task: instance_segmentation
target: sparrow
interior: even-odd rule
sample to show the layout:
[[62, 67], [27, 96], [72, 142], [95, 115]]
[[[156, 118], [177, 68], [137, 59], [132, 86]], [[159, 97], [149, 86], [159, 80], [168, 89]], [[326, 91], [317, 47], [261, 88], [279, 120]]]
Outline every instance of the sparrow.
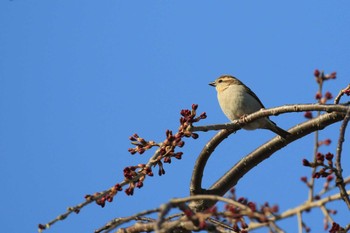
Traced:
[[[208, 84], [216, 88], [218, 101], [220, 106], [222, 110], [229, 120], [234, 121], [243, 118], [247, 115], [257, 111], [265, 107], [255, 93], [238, 79], [232, 76], [228, 75], [222, 75], [214, 81]], [[279, 135], [283, 138], [286, 138], [290, 133], [277, 126], [274, 122], [269, 119], [269, 117], [264, 117], [248, 124], [243, 127], [244, 129], [249, 130], [254, 130], [259, 128], [264, 129], [270, 130]]]

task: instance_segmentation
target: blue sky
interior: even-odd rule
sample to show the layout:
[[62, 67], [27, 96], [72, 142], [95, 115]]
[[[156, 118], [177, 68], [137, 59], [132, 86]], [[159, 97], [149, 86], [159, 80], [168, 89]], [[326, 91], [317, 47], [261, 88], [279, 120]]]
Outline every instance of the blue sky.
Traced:
[[[0, 6], [0, 180], [3, 187], [0, 195], [2, 231], [7, 232], [35, 232], [38, 223], [45, 223], [65, 211], [66, 207], [82, 202], [84, 195], [103, 190], [122, 180], [122, 171], [125, 166], [146, 162], [149, 155], [132, 156], [126, 151], [130, 147], [128, 137], [135, 132], [149, 140], [163, 140], [166, 129], [177, 130], [180, 110], [197, 102], [200, 111], [207, 111], [208, 118], [201, 124], [210, 124], [227, 122], [217, 103], [215, 91], [207, 84], [222, 74], [232, 74], [238, 77], [256, 93], [267, 107], [313, 102], [317, 87], [312, 76], [315, 68], [323, 69], [327, 72], [337, 71], [339, 78], [326, 84], [325, 89], [335, 94], [349, 83], [350, 37], [350, 3], [344, 0], [334, 1], [315, 0], [307, 1], [180, 1], [127, 1], [109, 0], [101, 1], [83, 0], [44, 1], [2, 0]], [[113, 202], [102, 209], [94, 204], [84, 209], [81, 213], [55, 225], [47, 232], [91, 232], [112, 218], [129, 215], [150, 208], [156, 207], [173, 197], [187, 196], [191, 172], [196, 156], [213, 132], [202, 134], [197, 141], [187, 141], [183, 159], [165, 167], [166, 176], [147, 179], [143, 188], [130, 197], [120, 193]], [[261, 203], [267, 201], [280, 204], [280, 209], [285, 210], [305, 201], [307, 191], [298, 178], [309, 174], [309, 170], [301, 166], [302, 157], [311, 157], [313, 136], [311, 135], [282, 150], [248, 174], [237, 186], [238, 194]], [[205, 176], [205, 184], [209, 185], [244, 155], [274, 136], [270, 131], [239, 131], [222, 144], [210, 161]], [[285, 129], [305, 120], [301, 114], [284, 114], [272, 119]], [[317, 233], [323, 226], [318, 209], [305, 217], [306, 223]], [[330, 206], [341, 211], [334, 219], [344, 225], [350, 217], [342, 202]], [[321, 138], [337, 139], [339, 123], [321, 133]], [[289, 232], [297, 232], [294, 219], [280, 224]], [[320, 149], [325, 152], [335, 150], [334, 142], [330, 147]], [[344, 155], [349, 154], [349, 143], [344, 145]], [[349, 158], [344, 157], [344, 164], [349, 164]], [[349, 174], [348, 167], [344, 166], [344, 173]]]

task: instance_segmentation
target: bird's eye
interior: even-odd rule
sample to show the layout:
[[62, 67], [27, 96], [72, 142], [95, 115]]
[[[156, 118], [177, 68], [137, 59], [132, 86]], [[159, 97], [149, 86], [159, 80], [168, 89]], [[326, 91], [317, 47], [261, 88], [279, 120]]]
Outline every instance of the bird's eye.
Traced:
[[218, 80], [218, 83], [222, 83], [224, 81], [222, 80]]

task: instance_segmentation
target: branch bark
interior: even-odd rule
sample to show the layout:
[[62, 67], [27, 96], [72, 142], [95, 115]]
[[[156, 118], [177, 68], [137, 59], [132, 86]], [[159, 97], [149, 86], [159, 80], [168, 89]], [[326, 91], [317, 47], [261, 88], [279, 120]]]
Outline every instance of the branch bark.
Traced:
[[346, 191], [345, 185], [342, 173], [343, 169], [342, 170], [341, 160], [341, 156], [343, 145], [344, 140], [345, 142], [345, 134], [346, 128], [350, 119], [350, 108], [349, 108], [340, 128], [340, 134], [338, 142], [338, 144], [336, 152], [336, 164], [335, 162], [336, 168], [336, 173], [335, 171], [336, 179], [336, 185], [338, 186], [342, 198], [347, 205], [348, 209], [350, 209], [350, 200], [349, 196]]
[[[340, 105], [296, 105], [292, 106], [284, 106], [272, 109], [262, 110], [256, 113], [250, 115], [242, 122], [235, 123], [225, 124], [230, 129], [225, 129], [217, 133], [203, 148], [196, 162], [191, 181], [190, 190], [190, 195], [211, 194], [223, 196], [231, 188], [236, 185], [242, 176], [243, 176], [257, 165], [269, 157], [274, 153], [290, 143], [311, 133], [317, 130], [321, 130], [328, 126], [341, 120], [343, 120], [349, 107]], [[259, 118], [269, 116], [267, 115], [279, 114], [283, 112], [302, 111], [311, 111], [309, 110], [336, 111], [336, 112], [327, 113], [296, 126], [289, 130], [292, 135], [286, 139], [282, 139], [281, 137], [276, 137], [270, 141], [261, 146], [241, 160], [225, 174], [220, 178], [207, 190], [202, 188], [202, 180], [205, 166], [210, 156], [217, 146], [235, 130]], [[204, 210], [217, 203], [210, 200], [202, 200], [190, 205], [198, 211]], [[193, 130], [199, 130], [195, 126]]]

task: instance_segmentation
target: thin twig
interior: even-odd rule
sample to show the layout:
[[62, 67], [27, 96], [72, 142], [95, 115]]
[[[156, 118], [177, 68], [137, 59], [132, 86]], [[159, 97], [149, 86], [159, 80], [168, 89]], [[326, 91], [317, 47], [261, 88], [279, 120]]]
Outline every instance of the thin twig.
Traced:
[[334, 222], [334, 221], [330, 215], [324, 204], [320, 206], [320, 208], [323, 214], [329, 223], [330, 222]]
[[[320, 131], [316, 130], [314, 136], [314, 145], [313, 160], [314, 164], [316, 161], [316, 156], [318, 152], [319, 146], [319, 132]], [[309, 187], [308, 200], [309, 202], [313, 201], [314, 197], [314, 188], [315, 178], [312, 176], [311, 176], [308, 187]], [[317, 168], [316, 166], [312, 168], [312, 170], [311, 174], [313, 174], [316, 172]], [[320, 114], [320, 111], [318, 111], [317, 115], [319, 118]]]
[[[313, 161], [315, 164], [317, 157], [317, 155], [319, 147], [319, 130], [315, 131], [314, 140], [314, 146]], [[309, 183], [309, 188], [308, 201], [311, 202], [314, 198], [314, 194], [315, 190], [314, 189], [315, 179], [312, 175]], [[321, 77], [317, 83], [319, 88], [318, 93], [321, 94], [322, 92], [323, 84], [323, 80]], [[316, 166], [312, 168], [312, 170], [311, 174], [313, 175], [316, 172], [317, 168]], [[317, 111], [317, 116], [318, 118], [321, 114], [321, 111]], [[322, 71], [322, 78], [324, 73]], [[319, 101], [320, 103], [320, 100]]]
[[270, 221], [269, 224], [271, 228], [272, 226], [274, 230], [275, 229], [277, 233], [284, 233], [286, 232], [282, 230], [274, 221]]
[[303, 233], [303, 224], [301, 212], [297, 212], [296, 215], [297, 215], [298, 225], [298, 231], [299, 233]]
[[[337, 187], [336, 183], [335, 185], [329, 186], [328, 189], [324, 189], [324, 188], [316, 195], [321, 196], [326, 193], [330, 191], [336, 189], [334, 188], [338, 188]], [[345, 185], [350, 182], [350, 175], [348, 178], [347, 176], [344, 180], [343, 178], [344, 181], [343, 181]], [[333, 171], [337, 169], [332, 169]]]
[[[277, 215], [273, 218], [270, 219], [270, 221], [276, 221], [294, 216], [298, 213], [305, 212], [303, 211], [308, 211], [313, 208], [318, 208], [328, 203], [336, 200], [340, 200], [341, 198], [340, 193], [329, 196], [319, 200], [310, 202], [306, 202], [303, 204], [294, 208], [288, 210], [279, 215]], [[252, 222], [254, 223], [249, 224], [249, 229], [255, 229], [263, 227], [267, 225], [267, 223], [258, 223]], [[350, 190], [348, 190], [347, 193], [350, 194]]]
[[350, 83], [348, 86], [340, 91], [334, 100], [334, 104], [338, 104], [340, 100], [340, 99], [344, 94], [349, 92], [350, 88]]
[[117, 218], [112, 220], [99, 229], [95, 230], [95, 233], [99, 233], [103, 231], [105, 232], [103, 233], [107, 233], [121, 225], [130, 221], [135, 220], [136, 220], [141, 217], [147, 215], [154, 213], [159, 212], [159, 208], [156, 209], [148, 210], [147, 210], [128, 217], [121, 218]]
[[336, 184], [338, 187], [340, 191], [342, 198], [347, 205], [350, 210], [350, 200], [349, 195], [347, 195], [343, 177], [342, 172], [343, 170], [341, 164], [341, 158], [343, 143], [345, 139], [344, 138], [345, 133], [347, 125], [350, 119], [350, 106], [340, 128], [340, 135], [338, 140], [338, 144], [336, 152], [336, 173], [335, 171], [336, 179]]

